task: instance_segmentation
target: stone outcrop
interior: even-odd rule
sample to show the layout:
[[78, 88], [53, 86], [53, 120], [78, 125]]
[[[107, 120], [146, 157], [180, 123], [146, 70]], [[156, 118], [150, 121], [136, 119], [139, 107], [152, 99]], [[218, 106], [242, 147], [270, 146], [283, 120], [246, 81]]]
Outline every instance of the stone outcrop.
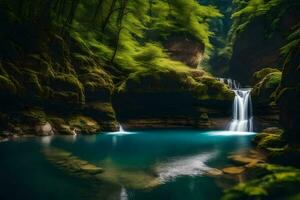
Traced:
[[265, 68], [253, 74], [252, 81], [254, 85], [251, 93], [253, 105], [254, 117], [256, 124], [256, 129], [259, 131], [265, 128], [272, 126], [279, 126], [279, 108], [276, 102], [276, 98], [278, 90], [281, 80], [281, 73], [278, 69], [270, 68]]
[[280, 109], [280, 121], [285, 130], [284, 137], [291, 143], [300, 144], [300, 136], [299, 132], [300, 128], [300, 114], [299, 116], [300, 110], [300, 73], [299, 66], [300, 60], [299, 56], [300, 52], [300, 48], [299, 46], [293, 50], [289, 55], [286, 61], [283, 69], [282, 80], [279, 93], [277, 98]]
[[114, 98], [114, 106], [119, 120], [125, 129], [146, 128], [190, 127], [199, 128], [211, 128], [214, 124], [214, 117], [220, 118], [229, 116], [234, 93], [224, 84], [209, 76], [204, 71], [198, 70], [189, 70], [183, 71], [167, 70], [163, 71], [155, 70], [151, 70], [134, 74], [121, 84]]
[[175, 36], [171, 37], [166, 41], [164, 46], [165, 46], [172, 59], [180, 61], [184, 63], [192, 68], [197, 68], [204, 58], [204, 54], [205, 48], [204, 44], [198, 41], [194, 38], [190, 36], [186, 35], [187, 36]]
[[[8, 131], [19, 135], [26, 134], [46, 135], [57, 134], [94, 133], [101, 131], [106, 131], [117, 130], [117, 124], [115, 114], [111, 102], [111, 97], [114, 90], [114, 84], [112, 80], [112, 75], [107, 72], [99, 59], [91, 54], [91, 52], [75, 38], [70, 35], [61, 36], [41, 30], [38, 26], [17, 23], [13, 22], [2, 34], [0, 41], [3, 46], [0, 51], [0, 130]], [[73, 119], [69, 119], [73, 116], [83, 116], [75, 124]], [[17, 31], [23, 32], [21, 37], [9, 33]], [[30, 38], [26, 42], [24, 38]]]
[[[270, 17], [268, 14], [257, 17], [251, 20], [245, 28], [237, 33], [233, 46], [233, 51], [230, 63], [229, 73], [232, 78], [237, 80], [243, 84], [250, 84], [251, 79], [251, 75], [255, 72], [260, 70], [267, 66], [271, 66], [280, 69], [282, 68], [283, 60], [281, 56], [280, 48], [286, 43], [286, 36], [290, 31], [300, 20], [300, 16], [298, 11], [299, 7], [295, 6], [288, 9], [282, 14]], [[271, 27], [275, 18], [277, 21], [276, 29]], [[265, 31], [269, 29], [269, 33]]]

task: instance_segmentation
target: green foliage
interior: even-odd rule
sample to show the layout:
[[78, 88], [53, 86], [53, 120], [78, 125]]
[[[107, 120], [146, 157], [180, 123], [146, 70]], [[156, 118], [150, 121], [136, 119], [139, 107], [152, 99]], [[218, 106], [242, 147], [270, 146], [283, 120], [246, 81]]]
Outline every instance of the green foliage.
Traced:
[[275, 72], [280, 72], [279, 70], [274, 68], [267, 67], [265, 68], [261, 69], [263, 70], [258, 71], [253, 74], [253, 82], [256, 83], [260, 82], [261, 81], [269, 74]]
[[118, 93], [124, 94], [139, 93], [158, 93], [162, 92], [167, 94], [170, 93], [175, 93], [190, 94], [196, 100], [231, 100], [234, 96], [233, 92], [224, 84], [221, 83], [214, 78], [207, 74], [203, 71], [187, 69], [186, 67], [178, 67], [177, 69], [173, 69], [173, 67], [168, 67], [170, 68], [152, 69], [146, 70], [131, 74], [128, 78], [118, 89]]
[[13, 82], [8, 78], [4, 76], [0, 75], [0, 91], [7, 94], [15, 94], [16, 92], [16, 88]]
[[153, 3], [153, 17], [152, 26], [153, 30], [156, 30], [163, 33], [165, 36], [173, 32], [187, 32], [194, 36], [204, 43], [207, 48], [211, 48], [212, 47], [209, 41], [209, 37], [213, 35], [213, 33], [209, 31], [209, 23], [211, 18], [217, 18], [222, 16], [217, 9], [211, 6], [204, 6], [193, 0], [185, 1], [187, 0], [176, 0], [167, 2], [159, 0], [155, 0]]
[[[229, 39], [228, 47], [232, 48], [232, 47], [235, 42], [237, 36], [241, 33], [245, 31], [250, 23], [257, 19], [266, 24], [264, 29], [265, 33], [265, 38], [267, 39], [271, 37], [276, 32], [283, 31], [278, 29], [283, 15], [288, 12], [288, 9], [300, 6], [299, 1], [287, 0], [267, 0], [269, 1], [263, 0], [235, 0], [233, 1], [235, 9], [232, 15], [233, 22], [228, 35], [228, 41]], [[296, 46], [299, 42], [296, 38], [295, 40], [288, 40], [290, 41], [286, 46], [282, 48], [283, 53], [287, 53], [289, 49]], [[289, 30], [284, 30], [283, 36], [287, 33], [287, 35]], [[296, 30], [294, 35], [297, 35]]]
[[293, 28], [293, 29], [292, 33], [288, 36], [287, 40], [287, 44], [281, 48], [281, 52], [283, 56], [287, 58], [291, 53], [299, 47], [300, 43], [300, 23]]
[[[221, 15], [215, 7], [200, 5], [196, 0], [179, 0], [171, 1], [157, 0], [143, 1], [145, 0], [127, 1], [125, 9], [125, 15], [120, 18], [119, 13], [116, 9], [121, 7], [124, 0], [117, 0], [113, 5], [113, 0], [102, 0], [101, 14], [99, 14], [93, 24], [87, 19], [92, 19], [91, 12], [95, 7], [96, 1], [82, 2], [79, 7], [77, 16], [74, 21], [72, 34], [81, 41], [86, 41], [84, 42], [94, 55], [100, 56], [105, 62], [113, 61], [115, 66], [123, 70], [132, 72], [149, 67], [161, 67], [161, 65], [170, 65], [174, 64], [167, 54], [161, 44], [164, 39], [173, 34], [190, 34], [200, 41], [204, 43], [207, 49], [211, 49], [212, 45], [210, 44], [209, 39], [213, 34], [209, 29], [209, 22], [211, 18], [221, 17]], [[110, 13], [110, 7], [115, 6], [114, 11]], [[114, 58], [114, 51], [117, 52]], [[144, 52], [146, 54], [141, 56]]]
[[254, 86], [252, 92], [252, 96], [254, 101], [265, 106], [269, 105], [271, 103], [275, 103], [276, 101], [277, 91], [281, 82], [282, 72], [277, 69], [271, 68], [265, 68], [261, 70], [255, 73], [254, 72], [253, 78]]
[[289, 167], [285, 167], [276, 165], [260, 164], [254, 170], [257, 172], [254, 174], [263, 174], [257, 171], [263, 171], [264, 176], [255, 179], [247, 182], [246, 183], [242, 183], [236, 186], [231, 189], [225, 191], [225, 194], [222, 200], [231, 200], [254, 199], [260, 200], [269, 199], [284, 199], [293, 198], [297, 195], [299, 195], [298, 186], [300, 183], [300, 171], [297, 169]]

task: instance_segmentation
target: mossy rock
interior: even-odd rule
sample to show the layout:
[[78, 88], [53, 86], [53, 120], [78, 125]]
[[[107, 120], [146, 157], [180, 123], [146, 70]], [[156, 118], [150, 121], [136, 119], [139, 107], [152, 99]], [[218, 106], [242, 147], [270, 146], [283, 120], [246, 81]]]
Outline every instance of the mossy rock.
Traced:
[[24, 70], [23, 75], [27, 79], [24, 79], [23, 83], [22, 88], [25, 93], [26, 97], [32, 98], [39, 99], [42, 97], [43, 93], [43, 89], [41, 84], [41, 80], [39, 79], [39, 75], [35, 72], [31, 70]]
[[[277, 90], [279, 87], [281, 80], [282, 73], [279, 70], [266, 68], [254, 74], [254, 77], [258, 77], [257, 78], [258, 82], [255, 84], [251, 93], [253, 98], [254, 104], [257, 104], [265, 106], [271, 105], [271, 104], [276, 102], [277, 92]], [[258, 79], [258, 78], [260, 78], [262, 79]]]
[[23, 65], [22, 67], [33, 71], [37, 73], [46, 73], [51, 69], [51, 65], [50, 62], [43, 58], [42, 57], [41, 55], [37, 54], [31, 54], [27, 56], [24, 63], [21, 64]]
[[229, 89], [226, 85], [221, 83], [211, 76], [202, 70], [184, 69], [180, 70], [169, 68], [165, 69], [151, 69], [138, 72], [131, 74], [117, 89], [113, 97], [113, 104], [118, 114], [118, 118], [126, 120], [132, 118], [170, 118], [180, 116], [189, 117], [195, 119], [199, 119], [201, 114], [197, 109], [198, 105], [203, 107], [207, 105], [213, 107], [216, 109], [226, 110], [232, 103], [234, 96], [234, 92]]
[[295, 168], [289, 167], [285, 167], [276, 165], [262, 164], [258, 164], [253, 170], [256, 172], [251, 174], [259, 174], [259, 177], [250, 180], [244, 183], [239, 184], [230, 189], [225, 191], [225, 195], [222, 197], [222, 200], [238, 200], [251, 199], [256, 200], [279, 199], [286, 199], [294, 197], [300, 193], [298, 189], [300, 182], [300, 170]]
[[46, 123], [48, 119], [46, 114], [42, 108], [35, 107], [37, 108], [31, 108], [22, 112], [23, 119], [21, 120], [24, 122], [26, 122], [32, 125], [33, 124], [41, 124]]
[[69, 120], [68, 118], [68, 123], [71, 127], [76, 129], [76, 132], [86, 134], [92, 134], [96, 133], [100, 131], [100, 127], [98, 123], [96, 121], [89, 117], [78, 115], [76, 116], [72, 116]]
[[0, 96], [4, 97], [4, 96], [8, 95], [12, 95], [16, 94], [16, 88], [14, 84], [8, 77], [1, 75], [0, 76]]
[[49, 77], [48, 83], [46, 87], [44, 88], [45, 92], [44, 94], [46, 99], [48, 99], [56, 101], [62, 103], [70, 103], [81, 104], [85, 102], [84, 89], [83, 85], [81, 83], [75, 75], [71, 74], [67, 74], [59, 73], [60, 74], [56, 74], [53, 76]]
[[253, 141], [257, 146], [257, 147], [262, 149], [267, 150], [270, 148], [281, 148], [285, 146], [286, 144], [286, 142], [283, 137], [283, 130], [278, 128], [277, 128], [273, 127], [275, 128], [270, 128], [264, 129], [261, 133], [257, 134], [253, 140]]
[[280, 72], [280, 70], [273, 68], [267, 67], [265, 68], [261, 69], [263, 70], [258, 71], [253, 74], [253, 83], [256, 84], [264, 79], [268, 74], [276, 72]]
[[199, 100], [213, 99], [222, 100], [231, 100], [234, 95], [232, 91], [225, 85], [221, 83], [214, 78], [206, 74], [202, 71], [200, 69], [198, 74], [196, 70], [177, 71], [170, 69], [166, 69], [164, 70], [147, 70], [140, 72], [135, 73], [130, 75], [126, 81], [118, 88], [118, 93], [163, 93], [161, 92], [170, 93], [183, 93], [190, 94], [191, 98], [195, 98]]
[[104, 101], [109, 101], [111, 96], [114, 89], [114, 85], [110, 76], [99, 67], [100, 68], [95, 68], [79, 76], [79, 79], [83, 85], [85, 92], [86, 100], [89, 101], [93, 101], [97, 100]]
[[110, 102], [92, 102], [87, 104], [86, 104], [84, 108], [84, 113], [88, 116], [90, 116], [97, 121], [106, 120], [116, 120], [115, 112]]

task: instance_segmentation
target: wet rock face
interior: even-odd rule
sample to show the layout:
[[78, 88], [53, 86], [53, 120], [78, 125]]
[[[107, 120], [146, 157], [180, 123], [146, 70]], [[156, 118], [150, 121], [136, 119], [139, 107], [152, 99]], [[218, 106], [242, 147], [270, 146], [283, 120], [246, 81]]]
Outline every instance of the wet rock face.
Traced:
[[200, 64], [204, 57], [204, 52], [205, 48], [203, 43], [199, 42], [195, 39], [189, 36], [185, 37], [181, 36], [174, 36], [169, 39], [165, 44], [166, 49], [167, 49], [170, 54], [172, 59], [180, 61], [184, 63], [192, 68], [196, 68]]
[[153, 70], [149, 72], [138, 73], [130, 77], [118, 88], [113, 101], [119, 121], [124, 122], [125, 128], [144, 128], [191, 127], [197, 127], [208, 128], [211, 124], [210, 117], [215, 116], [225, 116], [229, 113], [234, 95], [233, 93], [226, 85], [207, 75], [202, 70], [189, 70], [180, 72], [171, 70], [167, 71], [157, 71]]
[[[17, 35], [10, 35], [9, 32], [15, 32], [19, 29], [18, 25], [13, 25], [8, 27], [9, 30], [1, 35], [0, 41], [6, 41], [7, 52], [0, 51], [0, 105], [0, 130], [12, 129], [7, 126], [20, 126], [25, 134], [50, 135], [54, 133], [72, 134], [74, 127], [68, 128], [69, 125], [64, 123], [58, 126], [53, 127], [56, 131], [43, 127], [46, 121], [53, 122], [47, 117], [68, 118], [72, 115], [83, 115], [94, 120], [100, 125], [101, 131], [112, 130], [117, 130], [117, 124], [114, 112], [111, 103], [111, 97], [114, 87], [111, 74], [104, 69], [99, 59], [92, 56], [86, 48], [74, 38], [66, 36], [64, 38], [58, 35], [38, 30], [34, 27], [23, 25], [25, 29], [23, 36], [31, 39], [28, 41], [22, 41], [25, 39]], [[24, 112], [33, 107], [38, 107], [45, 116], [40, 116], [33, 113], [24, 116]], [[26, 133], [25, 128], [22, 124], [27, 119], [31, 120], [27, 123], [32, 127], [30, 133]], [[11, 56], [11, 51], [18, 46], [24, 55], [17, 55]], [[96, 133], [98, 128], [87, 129], [79, 132]], [[35, 38], [29, 33], [39, 33]], [[28, 43], [29, 47], [21, 42]], [[49, 112], [53, 116], [47, 116]], [[20, 44], [16, 43], [17, 40]]]
[[54, 130], [50, 123], [48, 122], [44, 123], [46, 124], [41, 124], [36, 126], [35, 128], [35, 132], [36, 131], [38, 135], [43, 136], [49, 136], [54, 134]]
[[253, 74], [253, 79], [257, 81], [253, 82], [255, 83], [251, 92], [252, 97], [255, 108], [264, 109], [262, 110], [267, 110], [267, 108], [273, 105], [276, 105], [276, 96], [277, 90], [280, 84], [282, 75], [281, 71], [275, 69], [269, 68], [264, 68], [264, 69], [257, 72]]
[[289, 8], [279, 19], [278, 27], [274, 30], [270, 27], [272, 23], [268, 20], [268, 16], [261, 16], [256, 18], [250, 22], [244, 30], [238, 33], [234, 43], [232, 57], [230, 61], [230, 66], [229, 73], [234, 79], [238, 80], [243, 84], [249, 84], [251, 81], [251, 75], [255, 72], [267, 66], [271, 66], [276, 67], [280, 69], [283, 63], [283, 61], [280, 55], [280, 48], [285, 44], [286, 40], [286, 33], [288, 33], [290, 29], [298, 23], [300, 19], [298, 8]]
[[290, 142], [300, 144], [300, 136], [299, 132], [300, 128], [300, 87], [300, 71], [299, 66], [300, 60], [299, 56], [300, 52], [300, 47], [292, 52], [289, 58], [284, 66], [281, 85], [280, 90], [278, 97], [278, 102], [280, 109], [280, 121], [283, 126], [285, 130], [284, 137]]

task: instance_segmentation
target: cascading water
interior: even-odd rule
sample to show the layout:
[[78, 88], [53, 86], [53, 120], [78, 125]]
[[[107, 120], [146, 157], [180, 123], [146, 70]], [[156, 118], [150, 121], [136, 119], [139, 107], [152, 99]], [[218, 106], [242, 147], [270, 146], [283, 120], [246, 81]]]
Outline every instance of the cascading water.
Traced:
[[227, 84], [231, 89], [239, 89], [240, 87], [240, 83], [239, 83], [236, 81], [231, 79], [225, 78], [218, 78], [216, 79], [223, 83]]
[[251, 88], [242, 88], [237, 90], [233, 90], [235, 93], [235, 97], [233, 107], [233, 118], [230, 124], [229, 129], [230, 131], [253, 132], [253, 128], [252, 117], [253, 119], [252, 112], [251, 92]]
[[125, 132], [121, 124], [119, 124], [119, 131], [117, 132], [124, 133]]
[[222, 78], [218, 78], [219, 81], [226, 84], [234, 91], [235, 95], [234, 101], [233, 104], [233, 118], [231, 122], [228, 127], [229, 131], [248, 132], [252, 132], [253, 130], [253, 120], [252, 109], [251, 92], [251, 88], [240, 88], [240, 84], [238, 83], [234, 80]]

